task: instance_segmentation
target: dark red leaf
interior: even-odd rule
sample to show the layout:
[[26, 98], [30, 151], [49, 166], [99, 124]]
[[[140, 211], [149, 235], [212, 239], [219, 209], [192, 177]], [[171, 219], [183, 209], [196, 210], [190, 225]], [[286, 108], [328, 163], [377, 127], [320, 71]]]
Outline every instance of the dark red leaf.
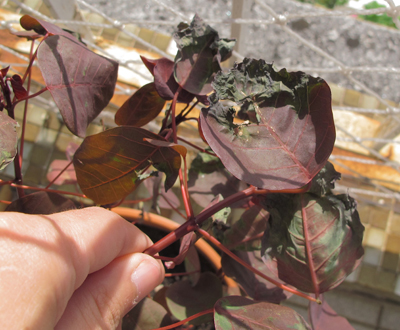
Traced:
[[103, 109], [108, 103], [113, 95], [118, 73], [118, 63], [114, 61], [98, 55], [91, 51], [78, 41], [74, 41], [63, 36], [54, 35], [46, 39], [39, 48], [38, 55], [38, 62], [47, 87], [50, 92], [62, 115], [66, 125], [74, 134], [83, 137], [85, 136], [87, 126]]
[[[175, 79], [174, 74], [174, 62], [166, 58], [162, 58], [155, 60], [151, 60], [144, 58], [146, 57], [141, 56], [142, 60], [154, 77], [155, 88], [160, 96], [165, 100], [172, 100], [179, 87], [179, 86]], [[178, 97], [177, 101], [183, 103], [190, 103], [193, 99], [195, 95], [190, 93], [185, 90], [181, 90]]]
[[[223, 253], [221, 261], [224, 273], [229, 277], [233, 278], [249, 297], [257, 301], [265, 301], [278, 304], [293, 295], [285, 291], [284, 291], [268, 281], [262, 278], [258, 277], [251, 271], [234, 260], [229, 256]], [[235, 254], [247, 263], [267, 275], [279, 281], [275, 274], [270, 273], [257, 252], [234, 251]]]
[[3, 78], [6, 77], [7, 74], [10, 67], [11, 66], [7, 66], [7, 67], [0, 69], [0, 72]]
[[165, 186], [167, 190], [171, 188], [175, 182], [181, 165], [181, 156], [172, 148], [155, 146], [143, 140], [146, 138], [163, 140], [164, 139], [155, 134], [141, 128], [131, 127], [126, 126], [114, 128], [98, 134], [86, 137], [82, 144], [76, 152], [74, 156], [74, 164], [77, 175], [78, 182], [83, 192], [98, 204], [110, 204], [125, 197], [134, 190], [138, 180], [138, 173], [142, 170], [151, 165], [166, 174]]
[[290, 330], [294, 329], [301, 330], [312, 330], [302, 316], [290, 308], [266, 302], [258, 302], [239, 296], [229, 296], [220, 299], [215, 305], [215, 310], [214, 317], [216, 330], [246, 330], [250, 329], [255, 330]]
[[197, 240], [197, 235], [193, 232], [189, 232], [191, 233], [185, 234], [181, 240], [180, 248], [178, 256], [174, 257], [173, 261], [169, 261], [165, 262], [165, 265], [167, 269], [172, 269], [177, 265], [179, 265], [184, 262], [185, 259], [190, 248], [194, 246], [194, 245]]
[[[290, 73], [283, 70], [276, 72], [273, 67], [262, 60], [244, 59], [243, 63], [237, 64], [231, 71], [218, 73], [213, 83], [216, 93], [211, 96], [212, 103], [211, 107], [203, 110], [200, 116], [202, 131], [209, 145], [230, 172], [238, 178], [257, 187], [271, 190], [294, 189], [299, 188], [309, 183], [325, 164], [332, 151], [335, 139], [335, 130], [331, 106], [331, 95], [329, 87], [322, 79], [309, 76], [301, 72]], [[248, 120], [240, 125], [233, 122], [236, 111], [233, 107], [229, 108], [220, 103], [221, 99], [235, 102], [240, 107], [238, 117]]]
[[[212, 308], [217, 300], [222, 297], [222, 284], [217, 276], [209, 272], [201, 273], [201, 276], [198, 282], [195, 286], [192, 286], [189, 280], [184, 280], [177, 282], [170, 286], [166, 294], [166, 296], [168, 307], [171, 312], [178, 320], [182, 320], [199, 312]], [[212, 315], [208, 314], [201, 317], [197, 318], [190, 322], [190, 324], [198, 324], [212, 320]]]
[[150, 330], [159, 328], [168, 325], [172, 323], [165, 308], [158, 303], [151, 299], [146, 297], [127, 314], [123, 319], [122, 326], [122, 330]]
[[14, 75], [10, 78], [10, 82], [12, 86], [13, 91], [15, 95], [18, 100], [22, 99], [28, 96], [28, 93], [24, 87], [23, 88], [23, 83], [22, 78], [18, 75]]
[[8, 205], [5, 211], [26, 213], [27, 214], [51, 214], [76, 208], [74, 203], [69, 199], [61, 195], [56, 193], [43, 191], [38, 191], [40, 192], [35, 192], [12, 202], [12, 203]]
[[266, 207], [270, 214], [269, 224], [263, 239], [262, 250], [263, 260], [271, 271], [283, 281], [302, 291], [316, 293], [322, 293], [337, 287], [352, 272], [357, 268], [360, 263], [363, 252], [362, 241], [364, 229], [359, 217], [354, 199], [347, 195], [330, 195], [323, 197], [318, 197], [312, 194], [270, 194], [263, 203]]
[[156, 140], [145, 138], [144, 140], [155, 146], [162, 147], [168, 147], [173, 149], [177, 152], [184, 158], [186, 157], [187, 151], [186, 147], [183, 146], [178, 144], [166, 141]]
[[323, 304], [318, 304], [314, 302], [309, 302], [309, 319], [313, 330], [354, 330], [354, 329], [347, 320], [347, 319], [343, 317], [338, 315], [328, 304], [325, 298], [321, 294], [320, 299]]
[[159, 96], [158, 92], [155, 89], [154, 83], [150, 83], [143, 86], [138, 90], [127, 100], [124, 103], [118, 110], [115, 116], [115, 123], [118, 125], [141, 127], [156, 118], [163, 108], [165, 104], [165, 100]]
[[4, 169], [10, 162], [12, 162], [15, 157], [17, 152], [18, 136], [16, 129], [19, 125], [18, 122], [13, 119], [6, 114], [2, 111], [0, 111], [0, 170]]

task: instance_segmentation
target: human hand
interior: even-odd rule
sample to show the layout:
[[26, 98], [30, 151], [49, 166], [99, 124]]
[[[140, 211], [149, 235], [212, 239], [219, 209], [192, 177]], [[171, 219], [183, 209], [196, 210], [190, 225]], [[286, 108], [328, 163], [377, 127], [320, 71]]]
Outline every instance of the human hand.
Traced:
[[152, 244], [151, 240], [136, 227], [114, 213], [100, 208], [86, 208], [49, 215], [31, 215], [9, 212], [0, 212], [0, 324], [2, 329], [116, 329], [121, 327], [122, 317], [164, 279], [164, 270], [161, 263], [150, 256], [140, 253]]

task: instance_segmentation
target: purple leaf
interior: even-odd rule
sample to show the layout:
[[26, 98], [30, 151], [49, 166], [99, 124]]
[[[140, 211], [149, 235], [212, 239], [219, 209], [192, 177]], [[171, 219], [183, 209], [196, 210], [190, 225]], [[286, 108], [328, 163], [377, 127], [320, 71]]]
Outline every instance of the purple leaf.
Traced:
[[[250, 297], [257, 301], [265, 301], [278, 304], [291, 296], [291, 294], [277, 287], [265, 279], [258, 277], [251, 271], [237, 262], [227, 255], [223, 253], [221, 261], [223, 270], [226, 275], [233, 278], [244, 291]], [[254, 252], [235, 251], [234, 253], [244, 261], [265, 274], [279, 281], [279, 280], [274, 274], [270, 274], [266, 266], [261, 259], [262, 258], [256, 256]]]
[[[205, 310], [212, 308], [217, 300], [222, 297], [222, 284], [217, 276], [209, 272], [201, 273], [201, 276], [197, 284], [194, 287], [189, 280], [185, 280], [177, 282], [170, 286], [166, 294], [167, 304], [169, 309], [173, 315], [175, 317], [179, 320], [183, 320], [190, 316]], [[208, 314], [190, 321], [190, 324], [198, 324], [212, 320], [212, 315]]]
[[[150, 60], [142, 56], [141, 57], [142, 60], [154, 77], [155, 88], [161, 97], [165, 100], [172, 100], [179, 87], [179, 86], [175, 79], [174, 74], [174, 62], [166, 58], [162, 58], [155, 60]], [[183, 103], [190, 103], [193, 99], [195, 95], [186, 91], [187, 90], [181, 90], [178, 97], [177, 101]]]
[[152, 176], [144, 180], [143, 184], [147, 189], [149, 193], [153, 196], [153, 202], [152, 209], [157, 210], [157, 207], [168, 209], [175, 208], [179, 208], [180, 204], [179, 198], [178, 198], [171, 188], [166, 192], [164, 185], [161, 181], [161, 177], [156, 177]]
[[270, 194], [263, 203], [270, 213], [269, 227], [266, 231], [263, 240], [262, 254], [263, 260], [271, 271], [283, 281], [302, 291], [316, 293], [322, 293], [332, 289], [342, 283], [345, 278], [359, 266], [363, 253], [362, 240], [364, 229], [359, 217], [354, 199], [346, 195], [330, 195], [323, 197], [318, 197], [312, 194]]
[[109, 102], [113, 95], [118, 73], [118, 63], [114, 61], [96, 54], [77, 41], [72, 40], [63, 36], [54, 35], [46, 39], [39, 48], [38, 55], [38, 62], [47, 87], [50, 92], [62, 115], [65, 123], [72, 133], [81, 137], [85, 136], [87, 126], [104, 108]]
[[200, 279], [201, 275], [201, 265], [199, 256], [197, 250], [194, 246], [191, 246], [187, 252], [184, 262], [186, 272], [190, 273], [192, 273], [188, 275], [189, 281], [190, 281], [192, 286], [196, 285]]
[[309, 319], [313, 330], [338, 330], [336, 329], [345, 330], [354, 330], [354, 329], [347, 320], [347, 319], [343, 317], [338, 315], [328, 304], [322, 294], [319, 298], [322, 300], [322, 304], [318, 304], [314, 302], [309, 302]]
[[124, 103], [118, 110], [115, 116], [115, 123], [120, 126], [124, 125], [129, 126], [142, 127], [157, 117], [162, 110], [165, 104], [165, 100], [159, 96], [158, 92], [155, 89], [154, 83], [150, 83], [143, 86], [138, 90], [127, 100]]
[[18, 122], [13, 119], [6, 114], [2, 111], [0, 111], [0, 170], [4, 169], [10, 162], [12, 162], [15, 157], [17, 152], [18, 136], [16, 129], [19, 125]]
[[5, 211], [16, 212], [20, 212], [28, 214], [51, 214], [76, 208], [74, 203], [69, 199], [59, 194], [50, 192], [40, 191], [39, 192], [35, 192], [12, 202], [12, 203], [8, 205]]
[[215, 305], [215, 310], [214, 317], [216, 330], [246, 330], [250, 329], [255, 330], [290, 330], [294, 329], [301, 330], [312, 330], [302, 316], [290, 308], [266, 302], [258, 302], [239, 296], [229, 296], [220, 299]]
[[[307, 184], [323, 167], [332, 151], [335, 139], [335, 130], [331, 106], [331, 95], [329, 87], [323, 79], [311, 77], [301, 72], [290, 73], [283, 69], [277, 73], [271, 65], [261, 60], [246, 59], [242, 63], [238, 64], [230, 71], [218, 73], [213, 83], [216, 92], [209, 97], [212, 102], [211, 108], [203, 109], [200, 119], [203, 134], [209, 145], [229, 171], [239, 179], [260, 188], [272, 190], [297, 189]], [[237, 115], [246, 121], [240, 125], [233, 122], [236, 112], [233, 107], [229, 108], [221, 104], [222, 99], [235, 102], [240, 108]]]

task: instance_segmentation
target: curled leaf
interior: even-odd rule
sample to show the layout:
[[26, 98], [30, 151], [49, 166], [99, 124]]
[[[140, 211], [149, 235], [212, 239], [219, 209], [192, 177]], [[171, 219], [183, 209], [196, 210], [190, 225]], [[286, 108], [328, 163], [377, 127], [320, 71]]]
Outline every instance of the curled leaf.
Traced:
[[[335, 139], [335, 132], [331, 104], [331, 95], [329, 87], [324, 80], [310, 76], [302, 72], [288, 72], [284, 69], [277, 72], [272, 65], [260, 60], [245, 58], [243, 63], [236, 64], [231, 71], [218, 73], [213, 83], [215, 93], [210, 96], [211, 106], [203, 110], [200, 117], [202, 131], [207, 142], [228, 170], [239, 179], [260, 188], [272, 190], [295, 189], [306, 185], [323, 167], [332, 151]], [[237, 114], [235, 108], [222, 105], [221, 100], [234, 101], [240, 109]], [[246, 121], [239, 125], [233, 121], [236, 115]]]
[[175, 60], [174, 74], [176, 80], [182, 88], [193, 94], [205, 95], [212, 91], [211, 83], [216, 73], [221, 69], [220, 62], [229, 58], [231, 52], [235, 43], [234, 39], [220, 39], [216, 30], [205, 24], [199, 16], [195, 15], [190, 25], [180, 26], [180, 29], [174, 34], [174, 38], [177, 44], [179, 50]]
[[28, 92], [26, 90], [23, 86], [23, 82], [21, 77], [18, 75], [13, 75], [10, 79], [11, 84], [13, 89], [13, 91], [17, 99], [18, 100], [22, 99], [28, 96]]
[[[312, 194], [301, 194], [293, 195], [275, 194], [267, 197], [264, 203], [270, 214], [269, 225], [263, 238], [262, 249], [262, 258], [271, 271], [275, 273], [281, 280], [305, 292], [317, 292], [322, 293], [337, 286], [352, 272], [357, 268], [360, 263], [363, 252], [362, 241], [364, 229], [359, 217], [354, 199], [346, 195], [331, 195], [323, 197], [318, 197]], [[313, 279], [315, 274], [316, 284]]]

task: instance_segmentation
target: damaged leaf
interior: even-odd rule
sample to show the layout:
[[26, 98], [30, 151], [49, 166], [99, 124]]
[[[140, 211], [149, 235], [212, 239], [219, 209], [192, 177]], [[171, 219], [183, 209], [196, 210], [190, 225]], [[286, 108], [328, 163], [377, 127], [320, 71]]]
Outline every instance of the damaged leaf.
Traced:
[[[335, 139], [335, 132], [331, 104], [331, 92], [326, 82], [320, 78], [315, 78], [302, 72], [288, 72], [284, 69], [277, 72], [272, 65], [260, 60], [245, 58], [243, 63], [235, 64], [234, 68], [228, 72], [219, 72], [213, 83], [215, 93], [210, 96], [211, 106], [202, 110], [200, 118], [202, 131], [207, 142], [228, 170], [239, 179], [260, 188], [272, 190], [297, 189], [309, 183], [325, 164], [332, 151]], [[235, 123], [236, 110], [221, 104], [221, 100], [233, 101], [240, 107], [237, 116], [246, 121], [240, 124]]]
[[4, 111], [0, 111], [0, 170], [3, 170], [9, 163], [13, 161], [17, 153], [18, 135], [16, 129], [19, 125], [17, 121], [8, 116]]

